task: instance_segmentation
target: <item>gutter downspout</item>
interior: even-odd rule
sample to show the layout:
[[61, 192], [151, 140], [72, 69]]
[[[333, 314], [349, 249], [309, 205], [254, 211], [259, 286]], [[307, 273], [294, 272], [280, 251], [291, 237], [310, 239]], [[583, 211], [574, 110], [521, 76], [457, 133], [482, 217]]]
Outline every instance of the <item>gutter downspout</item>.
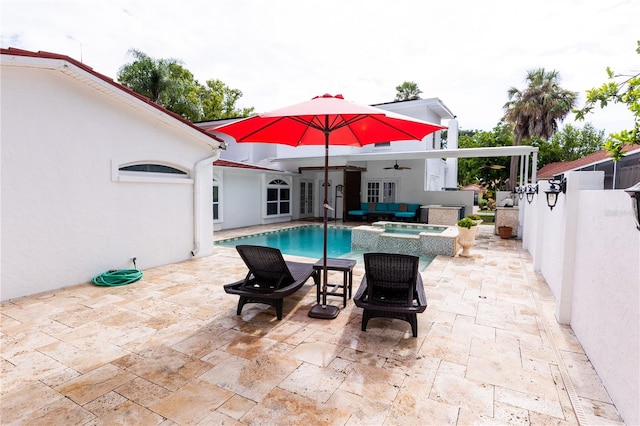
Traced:
[[200, 160], [194, 164], [193, 173], [194, 184], [193, 187], [193, 231], [194, 247], [190, 254], [195, 257], [199, 254], [200, 250], [201, 240], [199, 233], [200, 229], [200, 221], [198, 217], [199, 215], [201, 202], [200, 191], [202, 183], [199, 177], [199, 169], [206, 164], [212, 165], [212, 163], [219, 159], [221, 149], [227, 148], [222, 139], [215, 138], [220, 142], [221, 142], [218, 148], [214, 148], [215, 152], [213, 155]]

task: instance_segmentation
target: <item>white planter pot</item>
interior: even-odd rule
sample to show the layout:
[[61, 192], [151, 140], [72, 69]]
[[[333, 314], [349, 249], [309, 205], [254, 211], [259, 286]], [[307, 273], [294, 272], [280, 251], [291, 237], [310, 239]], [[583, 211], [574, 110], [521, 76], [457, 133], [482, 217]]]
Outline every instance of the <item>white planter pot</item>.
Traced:
[[478, 221], [474, 221], [476, 225], [471, 228], [474, 229], [474, 237], [478, 237], [477, 236], [479, 232], [479, 225], [484, 221], [482, 220], [476, 220]]
[[466, 257], [470, 257], [471, 255], [469, 250], [475, 243], [475, 237], [477, 226], [473, 226], [470, 228], [458, 227], [458, 243], [463, 249], [459, 256]]

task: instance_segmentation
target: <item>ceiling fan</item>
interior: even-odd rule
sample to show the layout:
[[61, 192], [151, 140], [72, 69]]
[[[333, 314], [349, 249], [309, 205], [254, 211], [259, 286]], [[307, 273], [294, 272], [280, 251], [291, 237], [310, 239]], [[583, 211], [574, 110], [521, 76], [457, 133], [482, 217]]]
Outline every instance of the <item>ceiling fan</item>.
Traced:
[[397, 160], [394, 166], [387, 167], [383, 168], [386, 170], [390, 169], [399, 170], [409, 170], [412, 168], [404, 166], [399, 166], [397, 162]]

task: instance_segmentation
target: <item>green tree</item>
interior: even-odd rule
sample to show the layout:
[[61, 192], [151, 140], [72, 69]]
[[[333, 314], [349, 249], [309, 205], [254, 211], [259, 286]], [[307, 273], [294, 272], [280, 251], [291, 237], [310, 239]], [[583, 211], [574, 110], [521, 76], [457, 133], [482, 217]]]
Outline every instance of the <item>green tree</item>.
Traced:
[[184, 68], [178, 60], [172, 59], [155, 59], [138, 50], [130, 49], [128, 53], [134, 57], [134, 61], [121, 67], [118, 73], [118, 81], [132, 90], [144, 96], [186, 119], [194, 122], [198, 121], [224, 118], [245, 117], [254, 113], [254, 108], [236, 108], [236, 103], [242, 96], [242, 92], [237, 89], [232, 89], [219, 80], [207, 80], [205, 87], [199, 83], [188, 69]]
[[394, 100], [397, 101], [413, 100], [420, 99], [420, 94], [422, 93], [417, 84], [418, 83], [406, 81], [400, 85], [395, 87], [397, 92]]
[[[505, 188], [508, 175], [507, 167], [509, 163], [509, 157], [487, 157], [482, 158], [460, 158], [458, 161], [458, 181], [464, 186], [475, 183], [480, 184], [486, 188], [494, 191]], [[499, 122], [492, 131], [461, 131], [459, 134], [458, 144], [460, 148], [471, 148], [492, 147], [509, 146], [513, 144], [513, 133], [510, 126], [503, 122]]]
[[253, 107], [240, 109], [236, 108], [236, 104], [243, 94], [239, 89], [233, 89], [229, 87], [220, 80], [207, 80], [206, 85], [200, 88], [200, 97], [202, 101], [203, 112], [204, 114], [203, 120], [209, 120], [240, 117], [246, 117], [255, 114]]
[[539, 148], [538, 159], [538, 169], [548, 164], [556, 162], [563, 162], [576, 160], [599, 150], [603, 148], [604, 138], [604, 130], [596, 130], [589, 122], [581, 129], [571, 125], [566, 125], [552, 136], [548, 142], [540, 138], [532, 138], [531, 145]]
[[[529, 82], [527, 88], [522, 91], [514, 87], [508, 90], [509, 101], [503, 107], [505, 112], [504, 119], [513, 126], [514, 139], [513, 144], [518, 146], [530, 141], [535, 137], [547, 140], [558, 130], [558, 125], [572, 110], [576, 101], [577, 94], [559, 86], [560, 76], [557, 71], [547, 71], [543, 68], [528, 71], [525, 81]], [[519, 161], [519, 155], [511, 158], [508, 189], [512, 189], [516, 186]]]
[[[624, 145], [640, 144], [640, 73], [629, 75], [615, 74], [613, 70], [607, 67], [606, 71], [610, 81], [597, 88], [593, 88], [587, 91], [587, 97], [585, 106], [581, 109], [572, 111], [575, 113], [578, 120], [583, 120], [585, 115], [592, 112], [596, 104], [599, 104], [600, 108], [605, 108], [610, 102], [615, 103], [625, 104], [634, 116], [634, 128], [630, 130], [623, 130], [617, 133], [610, 134], [604, 145], [604, 147], [615, 162], [620, 159], [624, 154], [622, 151]], [[640, 54], [640, 39], [637, 43], [636, 53]]]
[[178, 114], [184, 118], [191, 121], [200, 121], [204, 115], [202, 103], [198, 95], [200, 86], [191, 72], [175, 62], [169, 65], [169, 79], [171, 83], [167, 85], [165, 89], [160, 95], [160, 104], [169, 110]]
[[134, 60], [132, 63], [123, 65], [119, 70], [117, 75], [118, 81], [137, 93], [147, 97], [154, 102], [159, 103], [161, 94], [166, 91], [171, 89], [173, 83], [170, 77], [171, 72], [170, 67], [171, 64], [179, 65], [179, 61], [172, 59], [161, 59], [157, 60], [136, 49], [130, 49], [127, 53], [133, 56]]

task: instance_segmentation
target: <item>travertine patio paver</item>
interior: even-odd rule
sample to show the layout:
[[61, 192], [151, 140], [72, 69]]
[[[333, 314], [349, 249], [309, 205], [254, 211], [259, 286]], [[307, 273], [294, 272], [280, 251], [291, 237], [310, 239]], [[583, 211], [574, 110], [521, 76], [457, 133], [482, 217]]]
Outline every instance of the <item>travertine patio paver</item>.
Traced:
[[[224, 293], [222, 285], [243, 277], [247, 270], [234, 249], [216, 247], [213, 256], [145, 270], [141, 281], [122, 287], [97, 287], [87, 284], [5, 302], [0, 305], [0, 423], [5, 424], [249, 424], [333, 424], [337, 425], [428, 424], [453, 424], [578, 425], [575, 407], [590, 424], [621, 424], [621, 420], [571, 329], [554, 322], [554, 300], [542, 276], [533, 272], [531, 260], [517, 239], [502, 240], [493, 235], [493, 227], [483, 225], [471, 258], [437, 257], [422, 274], [430, 307], [419, 318], [419, 336], [413, 339], [407, 322], [372, 318], [365, 333], [360, 330], [361, 310], [350, 301], [335, 320], [312, 319], [306, 314], [316, 302], [312, 280], [284, 303], [284, 320], [277, 321], [272, 307], [248, 304], [240, 316], [235, 315], [237, 298]], [[298, 224], [286, 224], [218, 232], [215, 237], [233, 236]], [[354, 268], [354, 287], [358, 287], [363, 271], [361, 263]], [[577, 395], [569, 394], [565, 382], [569, 377]], [[341, 306], [341, 298], [329, 302]]]

